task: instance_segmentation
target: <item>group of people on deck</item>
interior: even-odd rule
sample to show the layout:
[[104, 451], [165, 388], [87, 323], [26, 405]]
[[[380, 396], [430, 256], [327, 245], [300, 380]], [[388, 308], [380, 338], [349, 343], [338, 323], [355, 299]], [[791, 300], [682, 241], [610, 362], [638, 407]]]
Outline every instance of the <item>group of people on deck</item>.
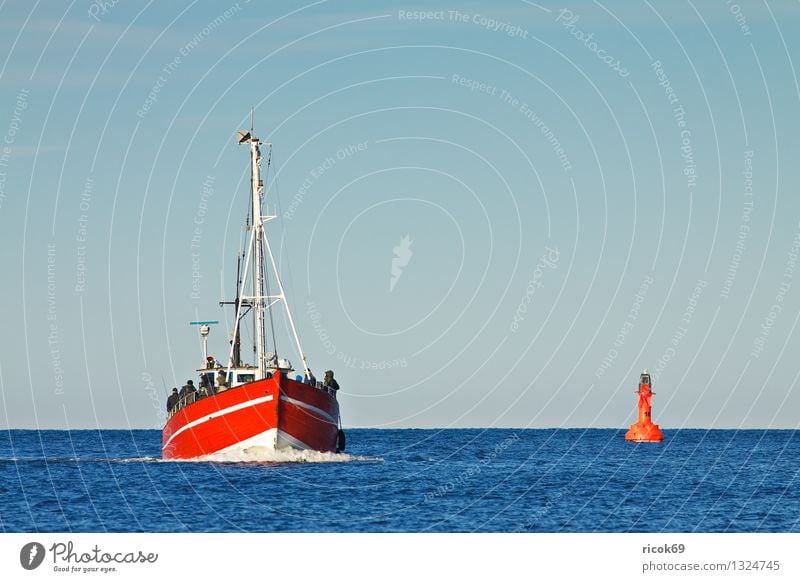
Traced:
[[167, 411], [171, 413], [182, 400], [184, 405], [194, 401], [196, 399], [201, 398], [226, 391], [229, 387], [227, 382], [225, 372], [219, 371], [215, 385], [213, 378], [213, 373], [207, 373], [201, 374], [200, 389], [198, 390], [194, 385], [193, 380], [189, 379], [179, 392], [175, 386], [167, 400]]
[[[175, 386], [167, 400], [166, 406], [168, 413], [173, 412], [182, 400], [185, 405], [197, 399], [227, 391], [229, 386], [225, 372], [221, 369], [217, 375], [215, 386], [213, 373], [202, 373], [199, 393], [192, 380], [189, 379], [180, 391]], [[325, 374], [322, 386], [324, 390], [335, 397], [339, 389], [338, 383], [334, 378], [333, 370], [327, 370]], [[316, 387], [318, 382], [309, 368], [304, 378], [304, 383]]]

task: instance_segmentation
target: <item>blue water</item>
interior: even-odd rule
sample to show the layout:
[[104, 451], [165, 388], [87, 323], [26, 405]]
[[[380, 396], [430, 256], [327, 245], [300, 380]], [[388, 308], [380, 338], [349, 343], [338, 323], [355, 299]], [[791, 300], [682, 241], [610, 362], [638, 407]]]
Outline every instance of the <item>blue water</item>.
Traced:
[[159, 431], [0, 431], [0, 531], [146, 532], [269, 532], [500, 531], [551, 532], [760, 531], [800, 532], [800, 436], [794, 431], [667, 430], [663, 444], [625, 443], [622, 430], [348, 430], [348, 455], [307, 455], [281, 461], [215, 462], [161, 462]]

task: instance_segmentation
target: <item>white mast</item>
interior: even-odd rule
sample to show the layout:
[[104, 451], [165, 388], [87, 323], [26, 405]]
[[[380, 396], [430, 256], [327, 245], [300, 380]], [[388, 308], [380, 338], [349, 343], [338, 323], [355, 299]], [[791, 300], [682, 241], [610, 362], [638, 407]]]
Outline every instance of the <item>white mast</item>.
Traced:
[[[273, 215], [262, 215], [263, 182], [260, 175], [261, 152], [259, 148], [260, 140], [249, 131], [240, 131], [237, 136], [239, 144], [249, 143], [251, 158], [251, 191], [253, 224], [246, 258], [253, 257], [253, 266], [254, 274], [252, 286], [252, 295], [248, 296], [244, 292], [247, 281], [249, 263], [246, 259], [240, 290], [241, 301], [237, 310], [234, 334], [235, 339], [241, 315], [242, 303], [252, 306], [255, 322], [256, 381], [265, 378], [268, 368], [274, 368], [266, 359], [266, 346], [265, 323], [267, 309], [279, 301], [283, 301], [295, 343], [302, 362], [304, 373], [309, 373], [305, 355], [291, 313], [263, 223], [277, 217]], [[264, 259], [264, 248], [266, 248], [279, 290], [279, 295], [265, 295], [264, 290], [266, 277]], [[233, 367], [233, 343], [232, 343], [228, 368]]]
[[255, 322], [254, 338], [255, 343], [256, 366], [258, 370], [258, 379], [264, 378], [266, 374], [266, 355], [265, 316], [263, 257], [263, 247], [262, 243], [263, 231], [263, 221], [261, 207], [261, 200], [263, 193], [263, 183], [260, 178], [260, 171], [261, 155], [259, 147], [261, 143], [257, 137], [251, 136], [250, 141], [253, 235], [252, 239], [254, 244], [253, 262], [254, 272], [252, 293]]

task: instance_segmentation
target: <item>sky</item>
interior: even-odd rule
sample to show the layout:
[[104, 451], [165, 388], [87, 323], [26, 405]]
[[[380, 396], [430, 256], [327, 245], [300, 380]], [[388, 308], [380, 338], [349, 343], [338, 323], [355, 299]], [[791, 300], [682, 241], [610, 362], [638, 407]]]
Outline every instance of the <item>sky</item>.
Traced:
[[[218, 302], [232, 298], [247, 206], [248, 151], [235, 143], [236, 130], [250, 128], [273, 149], [266, 175], [269, 236], [311, 369], [336, 371], [345, 427], [625, 427], [635, 420], [637, 379], [645, 367], [653, 373], [653, 419], [665, 428], [796, 428], [800, 422], [800, 329], [800, 167], [799, 3], [792, 1], [440, 2], [87, 2], [0, 2], [0, 262], [4, 268], [0, 345], [0, 425], [12, 428], [161, 428], [167, 391], [194, 376], [203, 356], [195, 320], [215, 320], [208, 350], [225, 361], [233, 315]], [[275, 316], [277, 351], [298, 365], [284, 316]]]

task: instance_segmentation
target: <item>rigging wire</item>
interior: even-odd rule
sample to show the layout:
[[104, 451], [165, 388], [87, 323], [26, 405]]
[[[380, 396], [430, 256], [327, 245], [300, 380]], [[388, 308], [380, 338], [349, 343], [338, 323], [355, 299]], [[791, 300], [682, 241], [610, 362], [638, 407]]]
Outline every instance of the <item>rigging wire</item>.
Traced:
[[[289, 296], [296, 297], [294, 290], [291, 264], [288, 239], [285, 235], [283, 220], [283, 214], [280, 202], [280, 197], [278, 179], [278, 172], [276, 172], [273, 180], [273, 184], [275, 192], [276, 208], [276, 214], [280, 223], [282, 234], [281, 240], [282, 242], [279, 252], [284, 249], [287, 257], [284, 272], [287, 275], [284, 279], [289, 290]], [[302, 358], [303, 354], [297, 354]]]
[[[272, 300], [270, 301], [269, 310], [269, 319], [274, 350], [277, 359], [278, 351], [274, 321]], [[270, 145], [265, 176], [265, 183], [269, 185], [269, 174], [271, 166], [272, 154], [272, 148]], [[271, 296], [269, 281], [269, 269], [263, 269], [266, 275], [264, 279], [266, 287], [266, 296]], [[264, 253], [262, 253], [262, 260], [264, 260]]]

